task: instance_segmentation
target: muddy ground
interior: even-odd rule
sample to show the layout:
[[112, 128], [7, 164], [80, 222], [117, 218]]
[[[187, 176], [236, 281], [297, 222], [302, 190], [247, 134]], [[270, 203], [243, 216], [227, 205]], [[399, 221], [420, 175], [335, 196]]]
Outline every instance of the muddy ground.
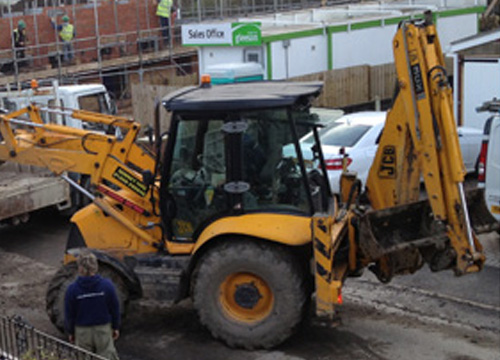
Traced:
[[[390, 360], [394, 359], [441, 360], [500, 360], [500, 237], [492, 233], [486, 239], [489, 256], [488, 264], [481, 273], [458, 278], [449, 273], [433, 274], [424, 269], [415, 276], [398, 278], [389, 285], [381, 285], [368, 273], [359, 279], [350, 280], [344, 289], [344, 305], [341, 310], [342, 322], [337, 328], [325, 328], [307, 320], [292, 339], [272, 351], [246, 351], [230, 349], [214, 339], [199, 323], [190, 302], [186, 301], [170, 309], [144, 301], [133, 302], [122, 328], [122, 335], [117, 344], [122, 360], [187, 359], [297, 360], [302, 359], [331, 360]], [[47, 283], [57, 269], [64, 246], [67, 223], [50, 213], [41, 215], [22, 229], [0, 229], [0, 315], [20, 315], [37, 328], [55, 336], [62, 337], [49, 321], [45, 313], [45, 294]]]

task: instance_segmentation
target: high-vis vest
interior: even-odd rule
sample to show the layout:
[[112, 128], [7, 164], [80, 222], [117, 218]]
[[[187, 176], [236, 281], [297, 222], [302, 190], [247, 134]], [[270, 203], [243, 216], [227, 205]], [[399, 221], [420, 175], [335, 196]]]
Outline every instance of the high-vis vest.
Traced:
[[18, 29], [16, 29], [18, 28], [14, 29], [13, 34], [14, 32], [14, 41], [17, 43], [19, 40], [20, 35]]
[[72, 40], [73, 39], [74, 31], [74, 26], [71, 24], [66, 24], [68, 25], [63, 25], [61, 30], [59, 33], [60, 36], [63, 41], [68, 42]]
[[161, 0], [159, 4], [158, 5], [156, 13], [157, 16], [168, 18], [170, 17], [170, 12], [172, 5], [172, 0]]

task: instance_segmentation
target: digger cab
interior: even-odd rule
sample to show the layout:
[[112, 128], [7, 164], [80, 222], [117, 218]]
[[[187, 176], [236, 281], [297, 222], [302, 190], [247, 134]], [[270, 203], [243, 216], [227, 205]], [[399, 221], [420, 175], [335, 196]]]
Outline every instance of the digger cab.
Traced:
[[195, 241], [206, 226], [221, 218], [256, 213], [275, 213], [309, 217], [316, 212], [329, 210], [331, 196], [319, 143], [307, 143], [308, 153], [305, 161], [299, 140], [303, 135], [311, 131], [316, 132], [318, 117], [309, 112], [311, 101], [317, 97], [322, 87], [322, 83], [316, 82], [303, 83], [258, 82], [250, 84], [204, 85], [170, 95], [163, 99], [163, 104], [173, 115], [166, 150], [164, 155], [161, 191], [161, 207], [162, 219], [173, 241]]

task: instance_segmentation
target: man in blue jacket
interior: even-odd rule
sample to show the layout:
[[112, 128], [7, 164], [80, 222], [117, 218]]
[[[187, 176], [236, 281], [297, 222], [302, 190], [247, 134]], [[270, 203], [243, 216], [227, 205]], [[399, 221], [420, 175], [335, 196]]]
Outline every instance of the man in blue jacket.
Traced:
[[120, 312], [119, 303], [115, 288], [111, 281], [98, 275], [98, 263], [95, 255], [88, 251], [82, 251], [77, 259], [79, 277], [67, 288], [65, 299], [65, 326], [69, 336], [69, 340], [79, 346], [111, 360], [119, 360], [113, 341], [119, 338]]

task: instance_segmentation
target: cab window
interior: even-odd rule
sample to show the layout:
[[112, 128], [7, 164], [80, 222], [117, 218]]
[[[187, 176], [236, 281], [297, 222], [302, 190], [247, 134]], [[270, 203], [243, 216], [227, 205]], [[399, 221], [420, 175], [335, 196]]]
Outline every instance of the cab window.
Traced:
[[96, 112], [104, 114], [111, 114], [111, 109], [110, 111], [109, 105], [104, 92], [89, 95], [81, 96], [78, 99], [79, 109], [89, 111]]
[[226, 161], [224, 139], [222, 130], [223, 121], [214, 119], [209, 120], [203, 119], [201, 120], [181, 121], [177, 127], [176, 138], [168, 184], [168, 190], [176, 204], [176, 215], [172, 222], [172, 230], [176, 240], [190, 240], [195, 230], [206, 220], [225, 210], [226, 206], [226, 194], [223, 187], [226, 182]]
[[[297, 160], [298, 158], [286, 109], [246, 112], [241, 117], [247, 124], [247, 129], [242, 136], [243, 160], [243, 180], [250, 185], [250, 190], [243, 195], [244, 210], [260, 210], [269, 209], [305, 212], [309, 211], [308, 198], [300, 168]], [[300, 129], [298, 133], [303, 135], [304, 131]]]

